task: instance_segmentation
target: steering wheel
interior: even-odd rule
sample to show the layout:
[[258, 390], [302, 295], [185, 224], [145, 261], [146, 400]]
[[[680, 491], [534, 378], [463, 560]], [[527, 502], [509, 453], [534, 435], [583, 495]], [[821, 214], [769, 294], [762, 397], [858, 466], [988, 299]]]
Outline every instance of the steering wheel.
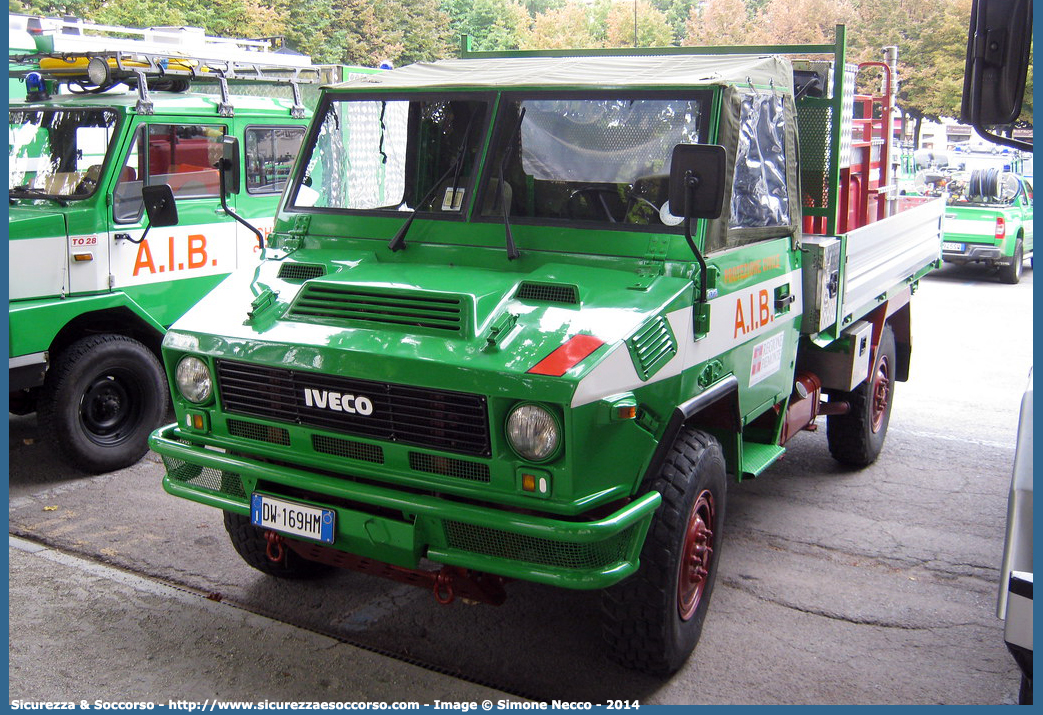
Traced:
[[618, 191], [615, 187], [599, 186], [586, 186], [571, 191], [568, 197], [566, 204], [570, 219], [576, 219], [575, 205], [577, 197], [590, 194], [597, 201], [592, 201], [603, 213], [605, 217], [609, 222], [616, 223], [621, 221], [614, 216], [610, 207], [606, 200], [606, 197], [618, 198]]
[[74, 191], [75, 194], [89, 194], [93, 192], [97, 186], [98, 180], [100, 176], [101, 168], [101, 164], [96, 164], [91, 166], [84, 172], [84, 176], [77, 184]]
[[651, 211], [647, 223], [662, 222], [662, 205], [657, 205], [653, 199], [661, 200], [661, 203], [666, 204], [665, 189], [668, 185], [669, 177], [665, 175], [649, 175], [636, 178], [630, 186], [626, 194], [626, 210], [624, 215], [627, 221], [637, 223], [633, 218], [633, 210], [642, 206], [648, 207]]

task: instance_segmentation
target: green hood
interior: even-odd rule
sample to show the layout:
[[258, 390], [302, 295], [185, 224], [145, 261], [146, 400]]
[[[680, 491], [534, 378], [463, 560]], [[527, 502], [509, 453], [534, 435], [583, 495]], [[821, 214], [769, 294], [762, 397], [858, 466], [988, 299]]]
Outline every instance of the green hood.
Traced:
[[[329, 371], [333, 362], [339, 364], [335, 371], [361, 378], [372, 376], [407, 384], [445, 384], [446, 373], [453, 372], [453, 385], [481, 382], [481, 375], [512, 375], [524, 380], [547, 379], [573, 384], [642, 326], [671, 307], [680, 307], [691, 284], [687, 279], [659, 277], [639, 288], [633, 271], [550, 263], [528, 273], [449, 265], [387, 265], [366, 254], [326, 261], [323, 251], [299, 251], [293, 263], [265, 262], [254, 277], [250, 272], [234, 274], [171, 328], [178, 335], [166, 343], [212, 354], [300, 369]], [[560, 376], [535, 378], [529, 370], [576, 335], [594, 337], [587, 345], [600, 345]], [[230, 331], [227, 315], [241, 310], [242, 320]], [[198, 335], [185, 342], [182, 334]]]

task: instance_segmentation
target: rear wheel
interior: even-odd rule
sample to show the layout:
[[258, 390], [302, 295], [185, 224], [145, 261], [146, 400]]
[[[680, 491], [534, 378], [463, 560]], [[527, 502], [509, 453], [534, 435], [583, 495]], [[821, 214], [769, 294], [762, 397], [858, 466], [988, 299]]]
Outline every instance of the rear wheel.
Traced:
[[69, 462], [89, 472], [108, 472], [135, 464], [146, 452], [148, 435], [160, 423], [166, 413], [168, 398], [167, 385], [161, 365], [153, 353], [141, 343], [124, 335], [102, 334], [81, 339], [63, 351], [47, 374], [39, 399], [38, 414], [48, 437]]
[[722, 450], [717, 440], [705, 432], [685, 428], [677, 438], [652, 488], [662, 493], [663, 502], [653, 517], [640, 558], [640, 566], [635, 574], [602, 593], [602, 613], [603, 632], [617, 661], [630, 668], [656, 674], [669, 674], [679, 669], [694, 649], [699, 639], [714, 586], [722, 541], [726, 491], [726, 471]]
[[1019, 238], [1016, 243], [1015, 249], [1011, 264], [1000, 267], [1000, 277], [1003, 282], [1009, 284], [1019, 284], [1023, 271], [1024, 250], [1022, 240]]
[[277, 562], [268, 557], [269, 544], [265, 536], [265, 530], [252, 524], [249, 517], [226, 511], [224, 515], [224, 524], [234, 548], [248, 565], [266, 574], [287, 579], [304, 579], [320, 577], [332, 570], [332, 566], [305, 559], [289, 548], [282, 548], [282, 559]]
[[851, 392], [829, 391], [831, 401], [846, 401], [851, 407], [846, 414], [827, 416], [827, 440], [831, 455], [839, 462], [856, 467], [864, 467], [876, 461], [883, 446], [889, 421], [895, 383], [896, 349], [893, 329], [885, 323], [878, 347], [876, 360], [868, 378]]

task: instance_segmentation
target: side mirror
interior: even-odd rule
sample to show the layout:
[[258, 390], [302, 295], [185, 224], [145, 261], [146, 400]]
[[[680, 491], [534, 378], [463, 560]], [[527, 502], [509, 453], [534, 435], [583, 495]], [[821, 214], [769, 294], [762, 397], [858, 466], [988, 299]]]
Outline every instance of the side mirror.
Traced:
[[159, 184], [161, 185], [146, 186], [142, 188], [142, 197], [145, 210], [149, 221], [149, 225], [161, 227], [177, 225], [179, 221], [177, 209], [172, 189], [168, 184]]
[[1024, 96], [1032, 35], [1032, 0], [973, 0], [969, 28], [961, 112], [961, 120], [977, 128], [981, 126], [1009, 125], [1017, 119], [1020, 113]]
[[720, 217], [723, 211], [725, 191], [725, 172], [726, 152], [721, 145], [679, 144], [674, 147], [672, 155], [669, 191], [670, 212], [688, 219], [715, 219]]
[[225, 135], [221, 141], [223, 153], [218, 167], [221, 172], [224, 193], [238, 193], [240, 189], [240, 154], [238, 138], [233, 136]]

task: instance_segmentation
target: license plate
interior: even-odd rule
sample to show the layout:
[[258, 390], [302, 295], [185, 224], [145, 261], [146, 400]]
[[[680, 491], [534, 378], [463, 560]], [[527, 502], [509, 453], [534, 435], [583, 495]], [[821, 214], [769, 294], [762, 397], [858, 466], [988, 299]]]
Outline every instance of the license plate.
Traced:
[[952, 251], [963, 252], [966, 245], [962, 243], [950, 242], [942, 242], [942, 251]]
[[254, 493], [251, 498], [251, 522], [256, 526], [332, 544], [334, 539], [335, 512], [331, 510], [284, 500], [264, 494]]

